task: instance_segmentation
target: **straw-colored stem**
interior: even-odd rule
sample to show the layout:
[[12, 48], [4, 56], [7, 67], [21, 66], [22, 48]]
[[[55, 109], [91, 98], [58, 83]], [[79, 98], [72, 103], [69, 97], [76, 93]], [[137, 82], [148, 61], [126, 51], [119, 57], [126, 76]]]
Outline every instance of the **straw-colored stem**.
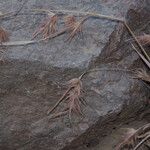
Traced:
[[144, 62], [145, 62], [145, 63], [150, 69], [150, 62], [137, 50], [133, 44], [131, 44], [133, 48]]
[[44, 9], [34, 9], [31, 11], [38, 12], [44, 12], [49, 15], [56, 15], [54, 13], [48, 10]]
[[132, 70], [123, 69], [115, 68], [108, 69], [106, 68], [107, 69], [103, 68], [105, 69], [99, 68], [95, 69], [88, 70], [81, 74], [79, 77], [80, 80], [83, 79], [84, 76], [88, 74], [93, 72], [104, 71], [118, 71], [127, 72], [134, 73], [134, 71]]
[[68, 87], [68, 89], [63, 95], [57, 102], [52, 109], [48, 110], [47, 113], [48, 114], [54, 111], [58, 105], [62, 102], [68, 93], [72, 88], [71, 86], [69, 89]]
[[64, 116], [68, 114], [68, 109], [65, 110], [65, 111], [54, 114], [51, 115], [47, 118], [51, 119], [54, 119]]
[[87, 12], [79, 11], [64, 10], [52, 10], [38, 9], [34, 9], [33, 11], [41, 12], [54, 13], [52, 12], [59, 13], [67, 14], [70, 13], [80, 15], [88, 15], [92, 17], [98, 17], [111, 20], [116, 21], [123, 22], [123, 19], [118, 18], [111, 16], [105, 15], [98, 13]]
[[126, 27], [136, 42], [142, 51], [145, 55], [149, 62], [150, 62], [150, 58], [143, 47], [140, 43], [137, 38], [134, 34], [130, 27], [129, 26], [125, 21], [124, 23], [125, 27]]
[[150, 135], [149, 135], [145, 137], [133, 150], [137, 150], [142, 144], [150, 138]]

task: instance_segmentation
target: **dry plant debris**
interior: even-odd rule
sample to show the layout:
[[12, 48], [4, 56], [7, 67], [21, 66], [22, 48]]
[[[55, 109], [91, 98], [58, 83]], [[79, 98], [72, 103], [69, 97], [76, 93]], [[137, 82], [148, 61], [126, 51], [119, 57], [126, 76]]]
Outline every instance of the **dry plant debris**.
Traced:
[[44, 39], [45, 38], [46, 38], [50, 36], [50, 35], [55, 33], [56, 32], [56, 28], [58, 19], [58, 16], [56, 15], [51, 16], [53, 17], [49, 16], [48, 17], [47, 19], [46, 17], [46, 21], [42, 22], [42, 26], [41, 24], [39, 28], [37, 29], [39, 30], [36, 30], [33, 34], [33, 38], [37, 37], [39, 34], [42, 34]]
[[84, 100], [81, 95], [82, 95], [83, 92], [82, 87], [82, 83], [80, 79], [81, 78], [73, 78], [75, 79], [71, 79], [68, 83], [68, 88], [61, 98], [58, 100], [54, 107], [49, 110], [48, 110], [47, 114], [51, 113], [57, 108], [59, 104], [63, 101], [67, 102], [67, 108], [62, 112], [60, 112], [52, 114], [51, 118], [56, 118], [53, 116], [58, 116], [62, 114], [66, 114], [68, 113], [70, 121], [71, 119], [72, 113], [77, 113], [75, 114], [81, 115], [82, 113], [81, 108], [81, 104], [85, 104], [84, 101]]
[[150, 35], [148, 34], [143, 34], [145, 35], [137, 36], [137, 38], [142, 45], [150, 45]]
[[1, 45], [3, 42], [7, 42], [9, 40], [9, 36], [8, 33], [4, 28], [0, 27], [0, 41]]
[[82, 31], [82, 26], [84, 22], [88, 19], [88, 15], [87, 17], [83, 17], [81, 20], [77, 21], [75, 17], [76, 16], [69, 16], [65, 17], [65, 24], [67, 28], [67, 30], [69, 33], [69, 35], [68, 40], [71, 41], [77, 33], [83, 32]]
[[139, 69], [135, 71], [135, 78], [137, 78], [147, 82], [150, 82], [150, 75], [146, 72], [147, 71], [143, 69]]
[[149, 68], [150, 70], [150, 61], [145, 58], [143, 54], [141, 54], [133, 44], [131, 44], [133, 49], [135, 50], [140, 57]]
[[[24, 41], [12, 41], [4, 43], [3, 46], [19, 46], [33, 44], [37, 43], [50, 39], [54, 38], [65, 33], [69, 31], [70, 35], [69, 34], [68, 40], [71, 41], [77, 33], [81, 32], [81, 27], [85, 21], [89, 18], [95, 18], [95, 17], [100, 19], [101, 18], [108, 19], [113, 21], [122, 22], [123, 24], [123, 19], [116, 18], [111, 16], [104, 15], [96, 13], [88, 12], [75, 11], [61, 10], [53, 10], [51, 11], [43, 9], [33, 9], [34, 13], [43, 13], [48, 15], [49, 16], [63, 16], [70, 13], [71, 14], [75, 14], [73, 15], [74, 17], [78, 16], [82, 17], [82, 19], [73, 24], [68, 27], [64, 29], [59, 32], [53, 33], [52, 35], [50, 31], [55, 31], [55, 24], [56, 18], [51, 22], [51, 26], [50, 24], [50, 20], [44, 23], [44, 25], [40, 26], [38, 30], [36, 30], [33, 34], [33, 38], [32, 40]], [[33, 40], [37, 35], [42, 34], [44, 38], [43, 38], [39, 40]], [[50, 29], [51, 27], [51, 30], [47, 30]], [[53, 13], [54, 12], [56, 13]]]
[[140, 128], [136, 130], [131, 130], [131, 132], [129, 132], [127, 137], [125, 137], [125, 138], [116, 148], [116, 150], [121, 150], [125, 149], [130, 150], [136, 150], [145, 143], [146, 143], [147, 140], [150, 139], [150, 123], [148, 124], [147, 124]]
[[[144, 55], [141, 54], [143, 57], [145, 56], [148, 62], [150, 63], [150, 57], [147, 53], [144, 48], [141, 44], [138, 39], [133, 32], [129, 26], [126, 22], [125, 20], [124, 23], [124, 24], [127, 29], [133, 38], [140, 49]], [[135, 47], [133, 44], [132, 43], [132, 47]], [[135, 49], [136, 48], [134, 48], [134, 49]], [[138, 52], [138, 51], [137, 50], [137, 52]], [[140, 57], [141, 57], [141, 56], [140, 55]]]
[[67, 107], [61, 112], [51, 114], [50, 118], [57, 118], [63, 116], [67, 114], [69, 115], [69, 119], [71, 120], [72, 113], [74, 113], [78, 115], [83, 115], [81, 107], [81, 105], [86, 105], [86, 102], [84, 98], [83, 97], [83, 92], [84, 94], [82, 82], [83, 77], [89, 73], [101, 71], [112, 71], [117, 72], [115, 71], [127, 72], [134, 73], [132, 72], [134, 71], [130, 70], [115, 68], [110, 68], [112, 69], [104, 68], [96, 68], [98, 69], [94, 69], [88, 70], [81, 74], [78, 78], [74, 78], [69, 81], [67, 85], [68, 85], [68, 89], [66, 90], [62, 96], [51, 109], [50, 108], [47, 112], [48, 115], [54, 111], [60, 104], [63, 100], [64, 101], [67, 103]]
[[59, 15], [55, 14], [51, 17], [52, 16], [48, 16], [48, 17], [42, 24], [33, 34], [33, 39], [39, 35], [40, 34], [44, 35], [43, 36], [43, 39], [50, 39], [51, 37], [52, 36], [56, 34], [58, 37], [60, 34], [61, 33], [69, 33], [69, 36], [67, 40], [70, 41], [74, 38], [76, 34], [82, 31], [82, 27], [81, 27], [84, 22], [85, 22], [88, 17], [83, 17], [81, 20], [77, 21], [75, 16], [71, 15], [73, 16], [68, 16], [64, 17], [64, 21], [65, 27], [61, 30], [59, 32], [55, 32], [57, 31], [56, 28], [58, 20], [62, 18], [57, 16]]

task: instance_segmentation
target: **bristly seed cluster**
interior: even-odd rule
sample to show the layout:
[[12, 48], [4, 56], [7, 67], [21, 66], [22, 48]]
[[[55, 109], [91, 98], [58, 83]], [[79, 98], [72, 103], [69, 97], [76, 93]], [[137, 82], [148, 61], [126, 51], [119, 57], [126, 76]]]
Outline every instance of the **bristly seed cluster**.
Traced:
[[82, 26], [85, 21], [86, 21], [87, 17], [85, 17], [78, 21], [76, 19], [74, 16], [66, 16], [64, 20], [65, 20], [65, 25], [69, 34], [69, 36], [67, 40], [70, 41], [73, 39], [76, 34], [82, 32]]
[[146, 70], [142, 69], [139, 69], [135, 71], [135, 78], [137, 78], [150, 83], [150, 74], [147, 73]]
[[[60, 18], [61, 20], [61, 17], [56, 14], [52, 15], [54, 16], [47, 16], [49, 17], [45, 20], [47, 21], [42, 22], [42, 23], [38, 29], [33, 33], [33, 39], [37, 37], [38, 35], [42, 35], [43, 38], [47, 38], [47, 39], [52, 35], [57, 32], [57, 24]], [[68, 15], [63, 18], [64, 22], [64, 26], [65, 25], [63, 29], [61, 30], [60, 31], [60, 32], [64, 31], [69, 34], [69, 36], [67, 40], [67, 41], [71, 41], [77, 33], [82, 32], [82, 27], [81, 27], [84, 22], [86, 21], [87, 17], [82, 18], [81, 20], [77, 21], [75, 16]]]
[[[69, 116], [70, 121], [71, 119], [72, 113], [76, 113], [77, 115], [81, 115], [83, 114], [81, 108], [81, 104], [86, 104], [85, 101], [82, 96], [83, 91], [82, 88], [82, 83], [80, 79], [79, 78], [75, 78], [71, 80], [68, 83], [68, 88], [61, 98], [60, 98], [52, 109], [48, 110], [47, 114], [52, 113], [58, 106], [62, 101], [65, 101], [67, 104], [67, 109], [66, 107], [62, 113], [59, 112], [58, 114], [67, 114], [64, 112], [67, 112]], [[56, 116], [57, 116], [57, 114], [53, 114], [52, 117], [53, 119], [53, 115]]]
[[146, 141], [150, 139], [150, 123], [147, 124], [140, 128], [136, 130], [132, 129], [129, 128], [129, 133], [128, 131], [127, 135], [121, 143], [117, 146], [115, 150], [122, 150], [126, 149], [131, 150], [136, 150], [140, 147], [142, 147], [142, 145], [149, 145], [145, 143], [147, 142]]
[[53, 17], [49, 16], [48, 17], [43, 23], [42, 21], [42, 23], [39, 28], [39, 29], [36, 30], [33, 34], [33, 38], [37, 37], [39, 34], [42, 34], [43, 38], [46, 38], [50, 36], [50, 35], [55, 33], [56, 32], [56, 28], [58, 19], [58, 16], [56, 15], [51, 16]]
[[149, 34], [145, 34], [143, 35], [137, 37], [137, 38], [142, 45], [150, 45], [150, 35]]

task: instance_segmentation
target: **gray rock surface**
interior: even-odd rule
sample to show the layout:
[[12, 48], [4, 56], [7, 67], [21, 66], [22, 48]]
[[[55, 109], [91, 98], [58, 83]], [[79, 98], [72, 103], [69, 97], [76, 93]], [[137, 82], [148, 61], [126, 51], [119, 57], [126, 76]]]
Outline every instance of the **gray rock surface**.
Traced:
[[[134, 115], [144, 106], [144, 102], [148, 99], [149, 93], [148, 89], [139, 81], [131, 78], [131, 74], [124, 71], [107, 71], [104, 69], [121, 68], [128, 69], [136, 67], [143, 66], [135, 52], [131, 48], [128, 42], [123, 42], [130, 38], [123, 25], [107, 20], [97, 20], [91, 19], [85, 23], [82, 37], [77, 37], [70, 43], [66, 42], [67, 35], [65, 34], [58, 37], [47, 42], [25, 46], [6, 47], [1, 55], [3, 61], [0, 66], [0, 149], [5, 150], [31, 150], [36, 149], [45, 150], [74, 149], [82, 145], [88, 146], [92, 143], [97, 144], [93, 140], [101, 131], [91, 133], [104, 127], [103, 118], [112, 113], [116, 119], [118, 114], [124, 114], [120, 117], [123, 121], [130, 116]], [[45, 16], [41, 15], [31, 15], [31, 10], [36, 8], [53, 9], [61, 9], [87, 11], [96, 12], [122, 18], [128, 13], [129, 22], [133, 30], [139, 29], [148, 22], [150, 6], [148, 0], [143, 2], [139, 1], [117, 0], [110, 1], [104, 0], [75, 0], [77, 1], [69, 0], [29, 0], [25, 1], [15, 0], [11, 1], [5, 0], [0, 0], [0, 10], [3, 12], [14, 11], [18, 10], [24, 4], [22, 9], [17, 16], [7, 19], [1, 20], [0, 24], [6, 28], [10, 33], [10, 41], [21, 40], [26, 40], [31, 39], [33, 33]], [[54, 105], [66, 89], [64, 85], [67, 81], [80, 75], [84, 70], [97, 67], [105, 70], [88, 74], [83, 81], [84, 89], [86, 92], [84, 96], [87, 102], [87, 106], [83, 106], [84, 117], [80, 117], [74, 116], [71, 125], [67, 116], [58, 119], [50, 120], [46, 113], [48, 109]], [[57, 110], [62, 110], [65, 104]], [[146, 32], [150, 29], [146, 27]], [[139, 33], [138, 30], [134, 32]], [[144, 13], [144, 19], [142, 16]]]
[[[71, 44], [66, 42], [67, 35], [63, 35], [52, 40], [46, 43], [41, 43], [35, 45], [9, 48], [7, 53], [7, 57], [14, 59], [32, 61], [39, 61], [46, 64], [55, 67], [66, 68], [70, 68], [88, 67], [90, 61], [99, 55], [107, 42], [111, 33], [113, 32], [116, 23], [106, 20], [97, 20], [89, 19], [85, 24], [83, 31], [83, 35], [78, 38], [75, 38]], [[24, 6], [21, 12], [27, 14], [25, 15], [19, 15], [13, 19], [1, 22], [6, 29], [10, 31], [11, 35], [10, 40], [27, 40], [32, 38], [32, 33], [37, 29], [40, 24], [42, 20], [44, 20], [45, 16], [37, 15], [27, 15], [32, 12], [30, 11], [37, 8], [52, 9], [61, 9], [85, 11], [97, 12], [109, 15], [120, 17], [124, 17], [129, 7], [127, 1], [112, 1], [112, 3], [103, 1], [98, 1], [92, 0], [84, 1], [80, 0], [74, 1], [46, 0], [42, 1], [40, 0], [32, 1], [34, 0], [29, 0], [24, 3], [24, 1], [19, 1], [15, 0], [10, 3], [10, 1], [2, 1], [2, 2], [0, 7], [2, 11], [7, 12], [7, 10], [14, 11], [19, 10], [22, 5], [24, 4]]]

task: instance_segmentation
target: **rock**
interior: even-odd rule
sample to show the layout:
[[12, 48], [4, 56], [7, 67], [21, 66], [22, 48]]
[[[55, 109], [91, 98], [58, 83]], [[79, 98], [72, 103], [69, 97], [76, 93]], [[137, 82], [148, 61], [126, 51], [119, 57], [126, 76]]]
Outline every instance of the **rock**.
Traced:
[[[133, 116], [144, 107], [144, 101], [148, 99], [149, 95], [148, 89], [140, 81], [131, 78], [131, 73], [119, 70], [113, 71], [110, 69], [115, 68], [131, 69], [139, 65], [143, 65], [136, 53], [132, 49], [126, 40], [130, 38], [122, 24], [106, 20], [97, 20], [91, 19], [84, 24], [83, 37], [77, 37], [70, 43], [66, 41], [67, 35], [65, 34], [46, 42], [24, 46], [6, 47], [5, 52], [2, 54], [3, 62], [0, 66], [0, 149], [11, 150], [28, 150], [39, 149], [43, 150], [76, 149], [80, 146], [87, 147], [97, 144], [99, 137], [107, 134], [107, 129], [113, 128], [116, 123], [123, 121]], [[0, 8], [2, 12], [14, 11], [18, 10], [24, 4], [22, 10], [14, 17], [10, 19], [2, 19], [1, 24], [10, 32], [10, 41], [21, 40], [27, 40], [32, 38], [32, 34], [38, 26], [45, 16], [41, 15], [31, 15], [31, 10], [36, 8], [78, 10], [96, 12], [121, 18], [127, 16], [129, 22], [132, 28], [137, 30], [145, 24], [148, 20], [142, 17], [143, 12], [147, 17], [149, 12], [148, 0], [141, 5], [140, 1], [115, 0], [111, 1], [104, 0], [96, 1], [86, 0], [67, 1], [57, 0], [53, 1], [43, 0], [44, 1], [37, 0], [19, 1], [15, 0], [10, 3], [8, 0], [1, 0]], [[54, 105], [66, 89], [64, 85], [67, 81], [80, 75], [87, 69], [94, 69], [95, 67], [100, 68], [105, 70], [89, 73], [83, 80], [84, 89], [86, 92], [84, 96], [87, 102], [87, 106], [83, 106], [84, 117], [80, 117], [74, 116], [71, 124], [67, 116], [51, 120], [46, 114], [48, 109]], [[142, 22], [135, 20], [136, 16], [142, 18]], [[64, 103], [57, 111], [62, 110], [65, 104]], [[140, 11], [137, 11], [140, 5]]]

